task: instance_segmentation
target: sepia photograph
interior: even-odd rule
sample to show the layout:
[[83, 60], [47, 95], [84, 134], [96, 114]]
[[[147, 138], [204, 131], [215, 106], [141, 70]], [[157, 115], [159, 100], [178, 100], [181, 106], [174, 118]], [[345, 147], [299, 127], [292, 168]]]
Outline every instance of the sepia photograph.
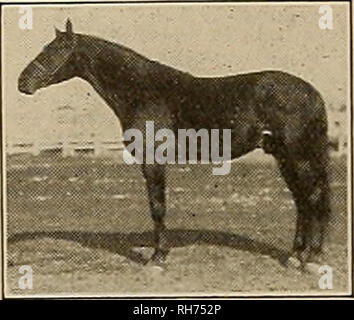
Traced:
[[[1, 8], [2, 219], [3, 235], [3, 291], [5, 298], [58, 297], [217, 297], [344, 297], [352, 293], [352, 173], [351, 8], [349, 2], [295, 2], [157, 2], [29, 4], [3, 4]], [[136, 313], [144, 314], [143, 305]]]

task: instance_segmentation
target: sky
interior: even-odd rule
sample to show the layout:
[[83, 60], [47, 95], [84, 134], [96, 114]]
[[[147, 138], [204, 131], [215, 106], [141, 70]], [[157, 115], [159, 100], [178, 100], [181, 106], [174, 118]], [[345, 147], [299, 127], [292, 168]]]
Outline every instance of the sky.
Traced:
[[26, 66], [54, 37], [54, 27], [64, 30], [65, 20], [70, 16], [75, 32], [94, 35], [126, 46], [145, 56], [197, 76], [222, 76], [269, 69], [281, 70], [297, 75], [310, 82], [321, 92], [328, 106], [338, 108], [343, 104], [349, 106], [349, 4], [332, 3], [334, 28], [330, 30], [321, 30], [318, 24], [320, 3], [294, 4], [198, 4], [164, 4], [33, 6], [33, 30], [23, 30], [18, 27], [19, 8], [15, 6], [4, 7], [2, 24], [3, 30], [3, 105], [6, 139], [11, 142], [56, 141], [65, 138], [80, 140], [95, 138], [106, 140], [120, 139], [121, 134], [119, 121], [97, 93], [84, 80], [74, 79], [39, 91], [33, 96], [22, 95], [17, 89], [17, 80], [20, 73]]

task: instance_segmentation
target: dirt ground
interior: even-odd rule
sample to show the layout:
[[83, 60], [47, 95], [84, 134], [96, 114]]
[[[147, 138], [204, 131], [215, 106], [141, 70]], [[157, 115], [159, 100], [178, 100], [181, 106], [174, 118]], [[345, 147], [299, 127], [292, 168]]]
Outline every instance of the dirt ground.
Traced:
[[[113, 159], [96, 159], [88, 157], [66, 158], [12, 156], [7, 160], [7, 207], [7, 272], [6, 289], [7, 295], [144, 295], [230, 295], [315, 294], [332, 295], [348, 291], [347, 214], [346, 196], [347, 190], [345, 160], [333, 162], [331, 180], [333, 214], [330, 227], [330, 237], [326, 245], [323, 263], [333, 267], [333, 290], [320, 290], [318, 284], [321, 275], [316, 271], [304, 273], [287, 263], [293, 240], [295, 224], [295, 208], [290, 194], [273, 162], [256, 163], [242, 159], [234, 163], [231, 174], [224, 176], [211, 176], [211, 166], [171, 167], [168, 174], [168, 210], [166, 221], [170, 251], [165, 264], [162, 268], [147, 263], [152, 251], [152, 225], [143, 178], [137, 167], [119, 164]], [[19, 290], [19, 268], [23, 265], [30, 265], [33, 271], [33, 290]]]

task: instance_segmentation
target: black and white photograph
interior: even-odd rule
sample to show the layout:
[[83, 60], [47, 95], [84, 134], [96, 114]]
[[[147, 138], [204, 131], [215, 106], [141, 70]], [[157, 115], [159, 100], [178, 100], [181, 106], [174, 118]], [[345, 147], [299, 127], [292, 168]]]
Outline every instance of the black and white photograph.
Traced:
[[229, 297], [337, 297], [350, 295], [352, 288], [352, 197], [351, 2], [294, 2], [165, 2], [3, 4], [1, 8], [2, 169], [3, 285], [4, 298], [87, 297]]

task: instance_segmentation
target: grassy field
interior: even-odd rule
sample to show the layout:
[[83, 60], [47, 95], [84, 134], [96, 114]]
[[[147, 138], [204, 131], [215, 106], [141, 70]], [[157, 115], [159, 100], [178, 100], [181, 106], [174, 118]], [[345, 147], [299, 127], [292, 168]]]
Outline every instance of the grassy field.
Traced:
[[[315, 272], [302, 274], [298, 269], [285, 265], [292, 246], [295, 224], [295, 208], [290, 194], [272, 160], [260, 163], [244, 160], [235, 161], [230, 174], [226, 176], [212, 176], [210, 166], [171, 167], [168, 173], [168, 209], [166, 224], [169, 230], [168, 239], [171, 250], [163, 269], [158, 268], [146, 263], [152, 252], [152, 225], [144, 182], [139, 167], [118, 164], [112, 159], [96, 159], [88, 157], [66, 158], [12, 156], [7, 159], [7, 293], [11, 295], [23, 295], [52, 294], [59, 295], [76, 294], [143, 295], [156, 294], [242, 294], [332, 294], [347, 291], [348, 274], [347, 259], [347, 189], [345, 160], [333, 162], [331, 180], [333, 215], [331, 221], [331, 232], [323, 259], [324, 263], [333, 267], [333, 290], [323, 291], [318, 288], [319, 273]], [[20, 265], [30, 265], [33, 270], [33, 289], [23, 291], [18, 288], [19, 270]]]

